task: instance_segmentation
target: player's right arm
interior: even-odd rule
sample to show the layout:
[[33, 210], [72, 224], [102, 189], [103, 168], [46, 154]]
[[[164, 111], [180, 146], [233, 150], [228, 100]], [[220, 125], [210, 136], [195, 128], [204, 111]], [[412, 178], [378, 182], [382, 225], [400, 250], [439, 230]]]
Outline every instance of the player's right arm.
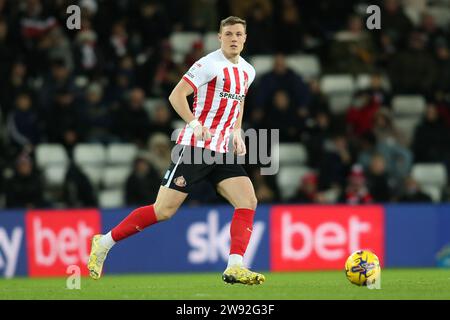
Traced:
[[194, 116], [190, 109], [187, 97], [193, 93], [194, 91], [191, 85], [185, 80], [181, 79], [180, 81], [170, 94], [169, 99], [172, 106], [177, 113], [194, 131], [195, 138], [198, 140], [207, 140], [211, 139], [211, 135], [208, 129], [201, 124]]

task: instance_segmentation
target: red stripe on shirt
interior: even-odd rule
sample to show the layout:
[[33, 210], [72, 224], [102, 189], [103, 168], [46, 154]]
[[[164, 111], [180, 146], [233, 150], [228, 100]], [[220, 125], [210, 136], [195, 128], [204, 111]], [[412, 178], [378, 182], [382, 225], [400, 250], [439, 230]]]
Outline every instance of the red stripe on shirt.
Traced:
[[[233, 118], [235, 110], [239, 102], [235, 100], [233, 103], [231, 110], [225, 123], [222, 130], [223, 134], [221, 134], [217, 142], [217, 148], [220, 149], [225, 136], [227, 130], [230, 126], [231, 121]], [[240, 83], [240, 79], [239, 72], [238, 68], [234, 67], [233, 66], [233, 71], [236, 84], [236, 89], [235, 93], [240, 95], [240, 87], [241, 89]], [[226, 150], [226, 147], [222, 148]]]
[[236, 94], [240, 94], [240, 79], [239, 72], [238, 68], [234, 67], [233, 66], [233, 70], [236, 83]]
[[[212, 135], [218, 134], [222, 134], [220, 132], [216, 132], [217, 127], [221, 121], [221, 119], [225, 111], [227, 104], [228, 100], [226, 98], [222, 98], [220, 102], [219, 108], [214, 116], [213, 121], [210, 128], [210, 131]], [[223, 70], [224, 76], [224, 84], [223, 91], [228, 93], [230, 92], [231, 82], [230, 75], [228, 70], [229, 69], [225, 67]], [[211, 143], [212, 139], [209, 140], [205, 142], [205, 148], [209, 148]]]
[[[202, 109], [201, 108], [201, 113], [199, 117], [199, 121], [203, 126], [210, 109], [211, 109], [214, 97], [216, 84], [217, 77], [215, 77], [208, 83], [206, 96], [205, 98], [205, 102]], [[196, 140], [194, 135], [192, 135], [191, 140], [191, 145], [195, 146], [196, 142], [195, 140]]]
[[245, 89], [244, 93], [246, 96], [248, 89], [248, 74], [244, 71], [243, 70], [244, 75], [244, 79]]

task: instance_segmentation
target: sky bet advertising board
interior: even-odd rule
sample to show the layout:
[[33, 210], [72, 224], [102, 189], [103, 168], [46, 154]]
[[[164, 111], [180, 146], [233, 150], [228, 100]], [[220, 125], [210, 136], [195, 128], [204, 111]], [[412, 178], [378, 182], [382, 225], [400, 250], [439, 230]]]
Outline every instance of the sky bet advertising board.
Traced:
[[[290, 271], [317, 270], [342, 270], [347, 256], [356, 249], [369, 249], [377, 254], [383, 267], [435, 267], [437, 253], [450, 242], [450, 205], [326, 206], [280, 205], [262, 205], [257, 208], [252, 236], [244, 261], [246, 265], [255, 270]], [[0, 276], [8, 278], [16, 276], [42, 277], [47, 276], [67, 276], [68, 266], [79, 266], [82, 275], [87, 275], [86, 265], [90, 248], [90, 240], [94, 234], [107, 232], [131, 212], [132, 208], [112, 210], [84, 209], [74, 210], [0, 211]], [[104, 268], [104, 273], [191, 272], [223, 271], [226, 266], [230, 245], [230, 223], [234, 209], [230, 205], [216, 206], [182, 207], [174, 217], [166, 222], [157, 224], [117, 244], [109, 253]]]

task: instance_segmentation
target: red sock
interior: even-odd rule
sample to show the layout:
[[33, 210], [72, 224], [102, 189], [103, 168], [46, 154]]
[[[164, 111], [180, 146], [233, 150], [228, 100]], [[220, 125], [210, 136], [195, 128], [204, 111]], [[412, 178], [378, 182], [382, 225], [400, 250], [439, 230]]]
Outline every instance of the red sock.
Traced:
[[233, 216], [230, 229], [231, 241], [230, 250], [230, 254], [237, 254], [243, 256], [247, 248], [251, 235], [253, 228], [253, 223], [255, 211], [251, 209], [240, 208], [235, 210], [235, 212]]
[[111, 235], [114, 241], [119, 241], [128, 237], [136, 233], [141, 231], [145, 228], [149, 226], [158, 222], [156, 216], [153, 204], [148, 206], [140, 207], [136, 209], [132, 212], [123, 220], [115, 227], [111, 231]]

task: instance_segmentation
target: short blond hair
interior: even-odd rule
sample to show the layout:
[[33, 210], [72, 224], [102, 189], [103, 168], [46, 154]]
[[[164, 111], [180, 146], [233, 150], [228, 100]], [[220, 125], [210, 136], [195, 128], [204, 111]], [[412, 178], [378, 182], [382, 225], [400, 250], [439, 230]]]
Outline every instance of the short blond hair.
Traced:
[[246, 21], [236, 16], [230, 16], [226, 18], [222, 20], [221, 20], [219, 32], [220, 33], [222, 32], [222, 28], [225, 26], [238, 24], [242, 24], [244, 26], [244, 30], [246, 30]]

